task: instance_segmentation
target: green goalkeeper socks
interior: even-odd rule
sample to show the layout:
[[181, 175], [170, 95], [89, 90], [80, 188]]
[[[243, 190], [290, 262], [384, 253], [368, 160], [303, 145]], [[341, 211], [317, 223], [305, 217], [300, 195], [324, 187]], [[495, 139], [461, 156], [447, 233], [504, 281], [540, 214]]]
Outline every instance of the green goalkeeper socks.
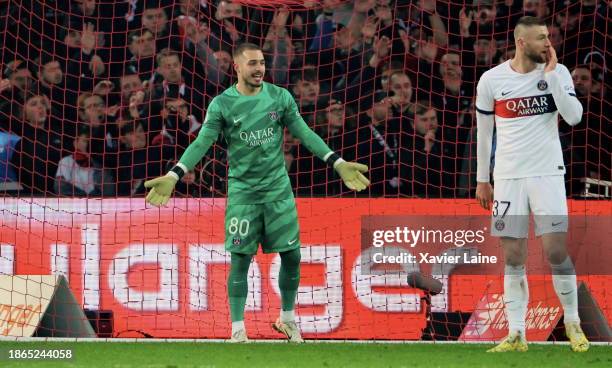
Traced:
[[[229, 301], [231, 318], [232, 322], [243, 321], [245, 305], [248, 292], [247, 276], [251, 261], [253, 255], [248, 255], [233, 253], [231, 255], [231, 267], [227, 283]], [[282, 311], [293, 311], [295, 307], [295, 303], [300, 277], [300, 262], [301, 256], [300, 249], [296, 249], [289, 251], [280, 253], [281, 259], [281, 265], [279, 275], [279, 286], [281, 294], [282, 306]]]
[[295, 307], [295, 301], [300, 279], [300, 264], [301, 254], [300, 249], [296, 249], [289, 251], [280, 253], [281, 259], [281, 265], [279, 275], [279, 286], [281, 295], [282, 307], [282, 311], [293, 311]]
[[248, 255], [235, 253], [231, 253], [231, 267], [227, 283], [228, 293], [230, 308], [230, 313], [232, 322], [240, 321], [244, 321], [244, 312], [248, 289], [247, 276], [252, 257], [252, 255]]

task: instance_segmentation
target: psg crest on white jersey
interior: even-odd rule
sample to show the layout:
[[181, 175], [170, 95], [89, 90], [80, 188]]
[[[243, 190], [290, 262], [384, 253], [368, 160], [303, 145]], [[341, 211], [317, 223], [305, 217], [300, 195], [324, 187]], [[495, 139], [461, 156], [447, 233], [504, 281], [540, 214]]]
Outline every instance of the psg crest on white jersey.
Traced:
[[546, 81], [542, 79], [538, 82], [537, 86], [539, 90], [543, 91], [547, 89], [548, 85]]

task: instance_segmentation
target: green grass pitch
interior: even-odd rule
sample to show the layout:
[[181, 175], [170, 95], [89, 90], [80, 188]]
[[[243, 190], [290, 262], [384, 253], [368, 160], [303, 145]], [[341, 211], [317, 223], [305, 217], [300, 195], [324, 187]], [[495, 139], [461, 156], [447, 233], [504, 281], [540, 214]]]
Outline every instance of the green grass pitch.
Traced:
[[[486, 349], [492, 345], [461, 344], [361, 343], [309, 343], [298, 345], [284, 343], [263, 343], [233, 344], [218, 342], [154, 342], [150, 343], [136, 342], [28, 342], [0, 341], [0, 367], [88, 367], [130, 368], [143, 367], [168, 368], [189, 367], [193, 368], [238, 367], [242, 368], [263, 367], [423, 367], [431, 368], [440, 367], [514, 367], [518, 368], [539, 367], [569, 368], [580, 367], [612, 367], [612, 346], [592, 346], [588, 353], [572, 353], [567, 345], [547, 345], [531, 344], [527, 353], [486, 354]], [[7, 358], [8, 349], [72, 349], [73, 359], [65, 361], [12, 361]]]

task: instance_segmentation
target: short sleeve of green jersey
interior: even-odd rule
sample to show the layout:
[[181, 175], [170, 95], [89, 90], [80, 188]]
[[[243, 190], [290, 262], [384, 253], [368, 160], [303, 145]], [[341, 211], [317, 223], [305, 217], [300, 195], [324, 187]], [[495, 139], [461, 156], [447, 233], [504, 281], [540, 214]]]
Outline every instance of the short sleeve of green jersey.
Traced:
[[315, 133], [310, 129], [301, 116], [296, 102], [289, 92], [285, 89], [283, 89], [283, 99], [285, 107], [285, 111], [283, 117], [283, 123], [290, 131], [293, 137], [297, 138], [305, 147], [322, 160], [331, 150], [323, 140]]
[[180, 158], [179, 162], [185, 165], [191, 171], [202, 158], [217, 139], [223, 127], [224, 119], [221, 112], [221, 106], [219, 106], [218, 98], [214, 98], [209, 105], [207, 110], [205, 119], [196, 139], [188, 147]]

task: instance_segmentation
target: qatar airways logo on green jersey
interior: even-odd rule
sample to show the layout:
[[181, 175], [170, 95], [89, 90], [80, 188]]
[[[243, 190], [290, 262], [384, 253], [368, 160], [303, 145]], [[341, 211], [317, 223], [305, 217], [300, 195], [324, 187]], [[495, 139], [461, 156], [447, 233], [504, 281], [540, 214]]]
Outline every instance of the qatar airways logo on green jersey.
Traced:
[[255, 130], [251, 131], [240, 131], [240, 139], [246, 144], [251, 147], [264, 145], [274, 141], [276, 138], [275, 127], [268, 127], [264, 129]]

